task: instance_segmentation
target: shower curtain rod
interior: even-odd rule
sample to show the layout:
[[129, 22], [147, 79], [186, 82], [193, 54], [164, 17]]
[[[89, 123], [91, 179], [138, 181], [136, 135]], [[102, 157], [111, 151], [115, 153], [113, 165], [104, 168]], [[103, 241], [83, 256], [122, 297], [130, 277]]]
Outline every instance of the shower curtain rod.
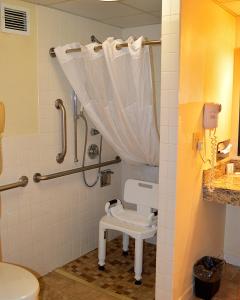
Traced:
[[[161, 45], [161, 41], [159, 40], [151, 40], [149, 41], [143, 41], [142, 46], [149, 45]], [[117, 50], [120, 50], [125, 47], [128, 47], [128, 43], [124, 42], [126, 43], [123, 43], [116, 45]], [[67, 48], [66, 53], [78, 52], [81, 52], [81, 48], [74, 48], [72, 49], [68, 49]], [[50, 47], [49, 53], [51, 57], [56, 57], [55, 49], [53, 46], [51, 49]], [[102, 45], [101, 44], [99, 45], [94, 47], [94, 50], [97, 52], [101, 50], [102, 49]]]

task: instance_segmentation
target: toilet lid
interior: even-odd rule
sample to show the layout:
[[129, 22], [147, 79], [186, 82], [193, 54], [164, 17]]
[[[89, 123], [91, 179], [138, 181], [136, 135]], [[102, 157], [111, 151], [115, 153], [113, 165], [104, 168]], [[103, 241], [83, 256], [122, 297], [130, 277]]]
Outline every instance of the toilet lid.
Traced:
[[35, 276], [28, 271], [20, 267], [10, 264], [4, 263], [0, 263], [0, 300], [35, 300], [38, 294], [39, 290], [39, 285], [38, 281]]

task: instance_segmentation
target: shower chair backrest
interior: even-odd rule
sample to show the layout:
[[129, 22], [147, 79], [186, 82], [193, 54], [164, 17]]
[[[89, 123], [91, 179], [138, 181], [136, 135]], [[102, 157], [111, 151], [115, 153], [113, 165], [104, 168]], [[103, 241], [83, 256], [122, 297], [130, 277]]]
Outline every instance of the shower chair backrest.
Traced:
[[128, 203], [135, 204], [137, 207], [137, 211], [142, 214], [150, 214], [148, 213], [152, 211], [152, 209], [158, 209], [159, 194], [159, 186], [158, 184], [149, 182], [136, 180], [132, 179], [128, 179], [125, 184], [124, 193], [124, 201]]

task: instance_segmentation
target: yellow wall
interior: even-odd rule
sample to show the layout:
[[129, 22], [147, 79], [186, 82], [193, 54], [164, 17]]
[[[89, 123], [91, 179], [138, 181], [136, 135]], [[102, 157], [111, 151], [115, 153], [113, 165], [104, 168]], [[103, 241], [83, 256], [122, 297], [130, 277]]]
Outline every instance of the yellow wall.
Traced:
[[37, 69], [36, 20], [35, 6], [28, 3], [17, 1], [10, 1], [8, 0], [3, 2], [6, 3], [30, 9], [30, 35], [26, 36], [0, 32], [0, 101], [4, 102], [6, 110], [6, 124], [5, 135], [14, 135], [34, 133], [36, 132], [38, 127], [37, 112]]
[[235, 39], [235, 18], [229, 14], [210, 0], [182, 0], [181, 15], [181, 37], [180, 70], [179, 119], [177, 172], [177, 191], [176, 224], [174, 272], [174, 299], [179, 299], [191, 285], [193, 263], [203, 255], [217, 255], [222, 254], [224, 237], [225, 207], [217, 204], [207, 203], [202, 200], [202, 169], [210, 166], [204, 166], [198, 153], [193, 148], [192, 141], [194, 132], [202, 132], [202, 109], [205, 102], [217, 102], [222, 104], [222, 111], [219, 117], [219, 126], [217, 130], [218, 141], [231, 137], [231, 121], [233, 70]]

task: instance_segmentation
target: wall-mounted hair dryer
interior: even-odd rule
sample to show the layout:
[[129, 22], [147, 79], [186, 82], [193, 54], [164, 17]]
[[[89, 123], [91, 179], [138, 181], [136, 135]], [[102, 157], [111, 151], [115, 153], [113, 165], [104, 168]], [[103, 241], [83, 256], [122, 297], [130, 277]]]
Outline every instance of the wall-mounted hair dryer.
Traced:
[[217, 128], [218, 126], [218, 116], [222, 109], [221, 104], [213, 103], [207, 103], [204, 105], [203, 120], [203, 125], [204, 129], [207, 129], [212, 130]]

